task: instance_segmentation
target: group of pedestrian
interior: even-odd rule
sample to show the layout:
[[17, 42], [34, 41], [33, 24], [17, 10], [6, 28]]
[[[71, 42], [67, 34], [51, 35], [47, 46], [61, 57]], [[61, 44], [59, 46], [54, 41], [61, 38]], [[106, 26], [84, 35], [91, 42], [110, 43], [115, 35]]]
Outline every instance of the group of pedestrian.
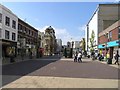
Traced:
[[[110, 64], [112, 64], [112, 58], [110, 56], [110, 52], [107, 52], [105, 56], [103, 53], [99, 55], [99, 58], [98, 58], [101, 62], [105, 57], [107, 59], [107, 63]], [[117, 51], [117, 52], [113, 54], [115, 62], [114, 63], [114, 64], [118, 64], [119, 66], [119, 58], [120, 56], [118, 50]]]
[[80, 62], [78, 63], [82, 62], [81, 57], [82, 59], [82, 53], [81, 52], [77, 53], [79, 52], [75, 52], [74, 57], [74, 62]]

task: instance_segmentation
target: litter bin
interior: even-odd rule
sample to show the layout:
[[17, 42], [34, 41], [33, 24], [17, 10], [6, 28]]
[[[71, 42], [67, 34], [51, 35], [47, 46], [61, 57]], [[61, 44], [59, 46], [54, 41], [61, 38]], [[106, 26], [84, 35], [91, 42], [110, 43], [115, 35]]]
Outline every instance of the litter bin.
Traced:
[[107, 64], [112, 64], [112, 58], [110, 58], [107, 60]]

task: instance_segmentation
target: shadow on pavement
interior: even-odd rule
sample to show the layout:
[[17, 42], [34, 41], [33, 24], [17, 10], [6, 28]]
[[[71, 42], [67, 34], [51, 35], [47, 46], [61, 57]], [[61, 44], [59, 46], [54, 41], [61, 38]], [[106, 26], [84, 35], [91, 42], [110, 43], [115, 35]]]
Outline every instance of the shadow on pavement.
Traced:
[[[52, 57], [52, 59], [55, 58], [53, 59], [57, 59], [55, 60], [32, 60], [24, 61], [16, 63], [5, 65], [2, 66], [2, 85], [3, 83], [2, 87], [3, 86], [17, 79], [30, 73], [36, 71], [36, 70], [41, 68], [49, 64], [57, 61], [60, 60], [60, 57], [54, 56], [56, 57]], [[46, 57], [46, 59], [49, 59], [51, 57]]]

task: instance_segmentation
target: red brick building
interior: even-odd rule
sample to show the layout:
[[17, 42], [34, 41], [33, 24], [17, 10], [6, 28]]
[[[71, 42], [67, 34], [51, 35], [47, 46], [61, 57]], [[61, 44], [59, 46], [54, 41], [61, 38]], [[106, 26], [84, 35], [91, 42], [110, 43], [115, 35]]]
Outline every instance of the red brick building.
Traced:
[[117, 51], [115, 50], [119, 50], [119, 54], [120, 52], [120, 42], [119, 44], [120, 40], [120, 20], [118, 21], [117, 21], [113, 24], [103, 31], [99, 33], [98, 43], [99, 43], [98, 47], [101, 51], [102, 50], [103, 53], [104, 51], [106, 55], [107, 50], [110, 54], [110, 57], [113, 58], [113, 53]]

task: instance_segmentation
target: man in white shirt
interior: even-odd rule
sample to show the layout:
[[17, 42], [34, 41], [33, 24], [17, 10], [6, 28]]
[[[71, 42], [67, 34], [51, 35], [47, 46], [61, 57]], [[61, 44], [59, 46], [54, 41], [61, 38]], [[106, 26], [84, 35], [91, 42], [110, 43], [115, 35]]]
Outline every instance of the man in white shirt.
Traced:
[[78, 54], [78, 58], [77, 56], [78, 60], [78, 62], [82, 62], [81, 57], [82, 59], [82, 55], [80, 51]]

